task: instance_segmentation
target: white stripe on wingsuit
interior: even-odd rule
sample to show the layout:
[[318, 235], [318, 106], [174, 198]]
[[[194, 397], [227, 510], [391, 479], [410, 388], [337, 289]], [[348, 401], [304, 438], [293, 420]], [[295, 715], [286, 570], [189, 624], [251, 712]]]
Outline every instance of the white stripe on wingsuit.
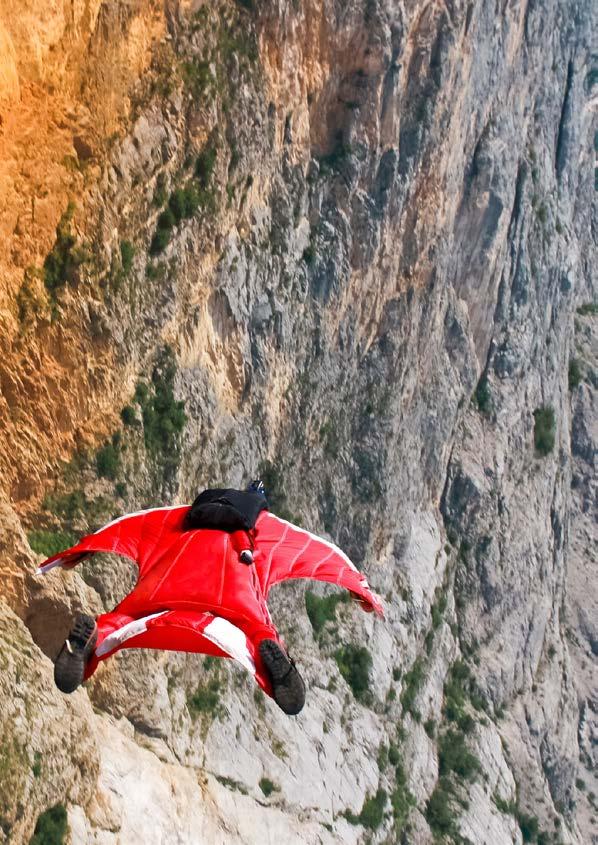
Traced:
[[113, 520], [100, 528], [93, 534], [97, 534], [106, 529], [128, 518], [147, 514], [151, 512], [164, 511], [184, 508], [190, 506], [186, 505], [175, 505], [171, 506], [165, 506], [156, 508], [152, 508], [136, 512], [126, 514]]
[[129, 639], [139, 634], [144, 633], [147, 629], [147, 623], [152, 619], [159, 617], [169, 611], [161, 611], [136, 620], [131, 621], [120, 628], [114, 631], [107, 637], [103, 641], [95, 651], [98, 657], [102, 656], [113, 650]]
[[62, 558], [59, 558], [54, 561], [37, 568], [35, 572], [36, 575], [45, 574], [54, 568], [58, 566], [62, 566], [63, 560]]
[[235, 659], [248, 671], [255, 676], [256, 669], [254, 661], [247, 646], [247, 639], [245, 634], [238, 628], [227, 620], [221, 617], [215, 617], [202, 631], [203, 636], [215, 644], [228, 654]]
[[[62, 567], [65, 561], [65, 558], [57, 558], [57, 559], [36, 569], [35, 573], [36, 575], [45, 574], [57, 566]], [[91, 554], [90, 552], [80, 552], [82, 553], [77, 553], [75, 561], [69, 561], [75, 565], [76, 565]]]
[[354, 564], [352, 562], [341, 549], [334, 544], [312, 533], [281, 518], [270, 512], [267, 512], [269, 516], [289, 526], [297, 531], [307, 535], [313, 540], [321, 543], [325, 545], [341, 556], [341, 557], [351, 569], [357, 572], [361, 575]]

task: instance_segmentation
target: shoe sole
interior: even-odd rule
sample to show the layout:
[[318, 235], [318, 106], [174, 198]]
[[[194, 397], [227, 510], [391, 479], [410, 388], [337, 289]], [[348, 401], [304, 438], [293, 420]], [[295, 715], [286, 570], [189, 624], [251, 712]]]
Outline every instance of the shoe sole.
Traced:
[[263, 640], [259, 646], [260, 655], [271, 679], [274, 699], [280, 708], [288, 715], [297, 715], [303, 708], [305, 701], [305, 685], [298, 671], [285, 652], [275, 640]]
[[69, 694], [75, 691], [83, 681], [86, 664], [95, 647], [97, 639], [97, 625], [94, 618], [85, 614], [80, 614], [74, 622], [71, 632], [80, 625], [83, 639], [79, 636], [75, 637], [71, 633], [57, 656], [54, 666], [54, 676], [55, 684], [61, 692]]

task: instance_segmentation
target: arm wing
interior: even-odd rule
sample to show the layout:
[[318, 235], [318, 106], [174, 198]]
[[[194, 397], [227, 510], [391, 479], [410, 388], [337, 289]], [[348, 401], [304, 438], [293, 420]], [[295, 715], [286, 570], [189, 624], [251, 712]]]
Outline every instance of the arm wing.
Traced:
[[266, 597], [271, 586], [283, 580], [302, 578], [310, 578], [336, 584], [350, 591], [358, 599], [365, 610], [375, 611], [383, 617], [383, 607], [378, 597], [371, 590], [364, 575], [359, 572], [339, 547], [268, 512], [261, 512], [255, 527], [255, 546], [259, 553], [256, 559], [256, 565], [263, 591]]
[[124, 556], [138, 563], [141, 575], [151, 567], [153, 553], [159, 543], [164, 542], [168, 533], [181, 528], [184, 516], [188, 510], [188, 506], [175, 506], [147, 510], [117, 518], [94, 533], [84, 537], [74, 546], [47, 559], [36, 571], [42, 575], [57, 566], [71, 568], [91, 554], [98, 552], [108, 552]]

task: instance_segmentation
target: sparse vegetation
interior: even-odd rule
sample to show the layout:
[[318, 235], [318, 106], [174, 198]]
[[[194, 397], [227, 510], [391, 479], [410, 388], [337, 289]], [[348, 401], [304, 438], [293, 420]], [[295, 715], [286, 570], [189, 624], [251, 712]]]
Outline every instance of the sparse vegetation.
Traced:
[[223, 785], [232, 790], [240, 793], [246, 795], [248, 794], [248, 790], [246, 786], [241, 782], [225, 776], [215, 775], [216, 780]]
[[309, 266], [313, 265], [315, 261], [316, 257], [316, 251], [314, 245], [310, 243], [303, 252], [302, 257], [303, 261]]
[[530, 816], [520, 811], [518, 811], [516, 815], [517, 821], [519, 825], [524, 843], [537, 842], [539, 830], [538, 818]]
[[162, 214], [158, 222], [158, 228], [153, 237], [150, 246], [150, 254], [153, 256], [163, 252], [170, 240], [170, 237], [172, 226], [166, 227], [160, 225], [162, 217]]
[[169, 207], [177, 224], [183, 220], [193, 217], [200, 205], [200, 196], [197, 190], [191, 184], [184, 188], [177, 188], [171, 195], [169, 199]]
[[210, 146], [200, 154], [196, 162], [194, 177], [188, 180], [185, 185], [175, 188], [170, 195], [167, 208], [158, 216], [157, 229], [153, 237], [150, 247], [150, 255], [155, 256], [162, 252], [170, 240], [173, 228], [184, 220], [192, 218], [201, 210], [205, 211], [214, 209], [214, 193], [209, 187], [216, 158], [216, 149]]
[[569, 363], [568, 378], [568, 382], [569, 390], [574, 390], [580, 384], [583, 379], [583, 373], [580, 360], [577, 358], [572, 358]]
[[264, 777], [260, 779], [259, 784], [261, 790], [265, 796], [265, 797], [269, 797], [272, 793], [276, 791], [280, 791], [280, 787], [278, 786], [268, 778]]
[[493, 795], [494, 801], [496, 806], [499, 811], [505, 814], [511, 815], [515, 815], [517, 810], [516, 803], [513, 801], [508, 801], [499, 797], [498, 795]]
[[451, 786], [446, 778], [440, 778], [426, 806], [425, 815], [427, 821], [434, 835], [441, 837], [453, 835], [456, 831], [456, 827], [454, 819], [455, 815], [451, 805], [451, 799], [453, 791]]
[[372, 657], [366, 647], [349, 644], [335, 651], [334, 656], [341, 674], [351, 688], [356, 699], [364, 703], [369, 703], [371, 696], [369, 689], [369, 676], [372, 664]]
[[130, 405], [125, 405], [121, 411], [121, 418], [124, 425], [129, 426], [134, 426], [138, 422], [136, 414], [134, 408]]
[[434, 630], [436, 630], [440, 625], [442, 621], [444, 613], [447, 607], [448, 599], [446, 594], [442, 593], [432, 606], [431, 610], [432, 624]]
[[375, 796], [366, 798], [359, 816], [359, 821], [363, 826], [372, 830], [376, 830], [382, 823], [384, 816], [384, 811], [387, 801], [387, 792], [383, 789], [378, 789]]
[[598, 315], [598, 303], [584, 303], [577, 309], [577, 313], [581, 316], [594, 316]]
[[453, 772], [461, 778], [470, 781], [481, 768], [479, 760], [467, 749], [463, 735], [456, 731], [450, 730], [440, 739], [439, 748], [439, 771], [441, 776]]
[[423, 682], [425, 674], [423, 660], [419, 657], [414, 663], [411, 669], [406, 673], [403, 683], [403, 689], [400, 698], [404, 711], [413, 713], [415, 700]]
[[548, 455], [554, 447], [556, 430], [556, 422], [554, 410], [551, 406], [542, 406], [534, 411], [534, 437], [535, 447], [538, 454], [544, 456]]
[[174, 357], [170, 349], [166, 347], [153, 370], [151, 387], [141, 381], [136, 388], [134, 398], [141, 410], [145, 446], [148, 452], [162, 464], [167, 476], [177, 468], [180, 454], [180, 435], [185, 426], [186, 420], [183, 401], [177, 401], [174, 396], [174, 381], [176, 369]]
[[339, 603], [345, 603], [349, 601], [349, 596], [345, 593], [335, 593], [321, 598], [309, 590], [305, 593], [305, 600], [306, 610], [312, 626], [315, 635], [319, 636], [327, 622], [335, 619], [336, 608]]
[[200, 61], [196, 58], [182, 63], [181, 68], [183, 79], [192, 96], [196, 99], [209, 92], [215, 84], [216, 81], [211, 71], [209, 62], [205, 61]]
[[217, 159], [217, 150], [215, 146], [210, 144], [206, 146], [199, 155], [196, 162], [195, 170], [195, 174], [199, 182], [201, 187], [205, 190], [209, 187]]
[[538, 220], [542, 226], [546, 225], [548, 218], [548, 210], [546, 204], [542, 202], [537, 206], [536, 211], [536, 215]]
[[71, 225], [75, 210], [75, 204], [70, 201], [56, 228], [56, 241], [51, 251], [46, 257], [44, 264], [44, 282], [46, 287], [50, 292], [54, 292], [63, 284], [76, 282], [78, 278], [78, 268], [90, 258], [87, 252], [83, 247], [77, 245], [77, 241], [71, 230]]
[[59, 530], [49, 530], [37, 529], [27, 533], [29, 543], [33, 551], [39, 554], [43, 554], [47, 559], [61, 551], [74, 545], [77, 539], [75, 535], [70, 532]]
[[133, 244], [126, 240], [120, 241], [120, 250], [122, 271], [125, 276], [129, 274], [132, 268], [135, 254], [135, 248]]
[[220, 698], [221, 684], [218, 677], [214, 677], [205, 683], [198, 685], [195, 692], [187, 701], [187, 705], [192, 718], [196, 718], [202, 714], [208, 714], [215, 716], [219, 714], [220, 708], [219, 704]]
[[480, 380], [476, 388], [474, 395], [475, 402], [480, 413], [486, 415], [490, 415], [492, 411], [492, 400], [487, 377], [484, 375]]
[[450, 721], [462, 725], [467, 716], [465, 708], [466, 696], [466, 686], [470, 678], [470, 671], [466, 664], [462, 661], [456, 661], [451, 667], [444, 685], [444, 715]]
[[64, 844], [68, 826], [66, 809], [62, 804], [58, 804], [41, 814], [38, 818], [33, 836], [30, 840], [29, 845], [62, 845]]
[[161, 172], [157, 177], [153, 200], [153, 204], [158, 208], [163, 207], [168, 197], [168, 192], [167, 192], [165, 175]]
[[401, 759], [399, 750], [395, 745], [391, 744], [388, 749], [388, 760], [391, 765], [396, 766], [399, 764]]
[[34, 761], [32, 765], [32, 772], [35, 778], [39, 778], [41, 774], [42, 770], [42, 766], [41, 764], [42, 760], [42, 756], [40, 752], [36, 751], [34, 755]]
[[428, 736], [432, 739], [434, 738], [436, 729], [436, 724], [435, 720], [430, 718], [424, 722], [424, 728]]
[[328, 175], [339, 170], [346, 161], [352, 152], [351, 146], [343, 141], [342, 133], [338, 132], [333, 147], [329, 153], [319, 157], [320, 173], [323, 175]]
[[96, 468], [99, 477], [105, 478], [111, 480], [116, 480], [120, 467], [120, 439], [115, 435], [110, 443], [105, 443], [98, 451], [96, 455]]
[[402, 831], [407, 821], [408, 816], [412, 807], [416, 806], [416, 801], [414, 797], [407, 788], [406, 781], [406, 777], [402, 767], [399, 763], [396, 768], [396, 785], [390, 797], [395, 824], [395, 833], [398, 834]]

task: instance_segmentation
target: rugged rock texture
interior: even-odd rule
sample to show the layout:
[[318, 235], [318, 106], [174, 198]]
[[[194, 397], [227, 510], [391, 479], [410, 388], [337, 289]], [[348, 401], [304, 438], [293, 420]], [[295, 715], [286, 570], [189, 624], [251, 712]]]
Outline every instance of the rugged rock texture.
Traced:
[[[591, 2], [466, 3], [320, 2], [167, 3], [164, 9], [143, 0], [0, 13], [0, 186], [3, 190], [0, 313], [1, 506], [0, 563], [6, 612], [1, 635], [9, 662], [0, 687], [3, 735], [1, 829], [5, 841], [27, 842], [39, 813], [58, 802], [67, 805], [72, 843], [165, 842], [369, 842], [580, 843], [595, 842], [596, 641], [595, 534], [595, 304], [596, 212], [594, 199], [595, 67], [589, 49]], [[51, 688], [51, 661], [74, 609], [113, 606], [131, 581], [130, 567], [108, 558], [38, 581], [25, 535], [40, 550], [94, 527], [113, 514], [166, 499], [184, 502], [206, 484], [239, 484], [261, 472], [276, 510], [338, 540], [387, 600], [387, 622], [379, 624], [341, 603], [319, 633], [303, 613], [303, 584], [275, 592], [272, 609], [311, 687], [308, 704], [298, 720], [283, 719], [236, 668], [182, 655], [127, 652], [101, 668], [86, 690], [65, 702]], [[340, 674], [334, 652], [345, 642], [365, 643], [373, 658], [368, 695], [359, 700]], [[219, 700], [203, 713], [192, 703], [197, 687], [211, 681]], [[583, 382], [569, 390], [570, 360], [581, 358]]]

